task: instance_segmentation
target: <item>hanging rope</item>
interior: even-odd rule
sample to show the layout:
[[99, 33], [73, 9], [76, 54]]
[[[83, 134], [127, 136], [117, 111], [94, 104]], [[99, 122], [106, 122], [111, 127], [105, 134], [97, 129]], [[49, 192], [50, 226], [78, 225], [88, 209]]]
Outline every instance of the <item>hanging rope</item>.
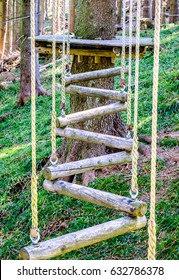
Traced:
[[154, 260], [155, 258], [156, 242], [156, 233], [155, 212], [155, 203], [156, 181], [156, 168], [157, 146], [157, 116], [158, 94], [158, 84], [159, 62], [159, 58], [160, 36], [160, 13], [161, 13], [160, 9], [161, 5], [160, 0], [156, 0], [155, 5], [155, 22], [154, 43], [155, 41], [154, 50], [154, 58], [153, 79], [153, 99], [152, 120], [152, 136], [151, 157], [151, 194], [150, 213], [150, 217], [148, 226], [149, 238], [148, 259], [150, 260]]
[[122, 2], [123, 8], [123, 12], [122, 29], [122, 46], [121, 63], [121, 77], [120, 86], [122, 90], [124, 90], [126, 86], [125, 79], [125, 74], [124, 76], [125, 72], [125, 35], [126, 19], [126, 0], [123, 0]]
[[60, 109], [61, 109], [61, 114], [64, 118], [65, 116], [66, 102], [65, 85], [66, 66], [66, 56], [65, 52], [66, 46], [65, 27], [66, 22], [65, 15], [66, 2], [67, 1], [63, 0], [63, 8], [62, 6], [63, 14], [63, 18], [62, 22], [63, 28], [62, 26], [63, 30], [63, 38], [62, 55], [62, 85], [61, 89], [62, 93], [62, 101]]
[[69, 74], [70, 72], [70, 14], [71, 4], [71, 0], [68, 0], [68, 32], [67, 47], [67, 61], [66, 70], [66, 74]]
[[132, 158], [132, 177], [131, 188], [130, 193], [132, 198], [136, 198], [138, 194], [137, 170], [138, 160], [138, 135], [137, 137], [138, 129], [138, 90], [139, 70], [139, 58], [140, 38], [140, 17], [141, 1], [139, 0], [137, 0], [137, 12], [136, 19], [137, 17], [136, 26], [136, 47], [135, 66], [135, 84], [134, 103], [134, 128], [133, 132], [134, 134], [133, 139]]
[[52, 25], [52, 34], [53, 32], [52, 38], [53, 36], [52, 43], [52, 111], [51, 130], [51, 135], [52, 153], [50, 159], [51, 164], [53, 165], [57, 164], [58, 160], [56, 153], [56, 28], [57, 10], [57, 1], [55, 0], [53, 0], [52, 6], [53, 4], [52, 17], [53, 18]]
[[37, 244], [40, 238], [38, 227], [38, 214], [37, 201], [38, 197], [37, 190], [37, 184], [36, 163], [36, 89], [35, 68], [35, 15], [35, 5], [34, 0], [31, 0], [31, 122], [32, 154], [32, 166], [31, 187], [31, 200], [32, 222], [32, 227], [30, 232], [30, 236], [33, 244]]
[[130, 0], [129, 7], [129, 67], [128, 84], [128, 90], [127, 107], [127, 128], [128, 132], [127, 137], [130, 138], [131, 138], [131, 129], [132, 131], [131, 122], [131, 104], [132, 92], [131, 88], [132, 74], [132, 16], [133, 0]]

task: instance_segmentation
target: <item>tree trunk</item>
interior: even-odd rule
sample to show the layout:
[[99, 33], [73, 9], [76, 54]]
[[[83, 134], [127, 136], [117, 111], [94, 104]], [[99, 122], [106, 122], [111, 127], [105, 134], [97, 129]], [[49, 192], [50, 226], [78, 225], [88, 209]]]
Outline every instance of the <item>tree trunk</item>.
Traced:
[[165, 0], [163, 0], [161, 4], [162, 6], [161, 19], [161, 24], [165, 24], [167, 22], [165, 21], [166, 17], [165, 15], [166, 11], [167, 1]]
[[[80, 38], [91, 39], [101, 38], [102, 39], [110, 39], [114, 36], [115, 28], [115, 1], [110, 0], [97, 1], [99, 0], [90, 1], [76, 0], [76, 14], [75, 35]], [[107, 116], [97, 119], [89, 120], [86, 122], [75, 125], [76, 128], [108, 134], [122, 136], [126, 135], [125, 129], [123, 125], [119, 113], [113, 115]], [[72, 145], [72, 142], [68, 140], [67, 145], [62, 158], [65, 162], [74, 161], [80, 159], [89, 158], [106, 154], [110, 150], [104, 146], [88, 144], [75, 141]], [[114, 66], [111, 62], [111, 58], [102, 57], [100, 63], [95, 63], [93, 57], [84, 56], [81, 63], [78, 62], [78, 57], [75, 55], [72, 67], [72, 73], [80, 73], [89, 71], [109, 68]], [[74, 94], [76, 95], [71, 96], [71, 111], [72, 113], [98, 107], [107, 104], [106, 99], [81, 96]], [[77, 85], [90, 86], [97, 88], [113, 89], [114, 83], [113, 78], [106, 78], [97, 80], [77, 83], [79, 84]], [[92, 172], [83, 174], [83, 184], [86, 185], [90, 180], [94, 178], [94, 172]]]
[[5, 14], [4, 18], [3, 18], [5, 22], [4, 27], [4, 33], [2, 53], [2, 58], [4, 58], [5, 53], [6, 55], [6, 50], [7, 42], [5, 41], [8, 41], [8, 14], [9, 0], [5, 1], [4, 2], [4, 16]]
[[[31, 49], [29, 37], [30, 37], [30, 18], [23, 18], [21, 24], [21, 59], [20, 68], [21, 72], [20, 83], [20, 90], [18, 98], [18, 104], [21, 105], [25, 104], [30, 98], [31, 94]], [[42, 87], [40, 83], [38, 56], [36, 52], [36, 57], [35, 61], [36, 67], [36, 94], [39, 95], [44, 95], [47, 93], [46, 92]], [[22, 17], [26, 17], [30, 15], [30, 0], [24, 0], [21, 2], [22, 8]], [[38, 27], [37, 25], [36, 28], [36, 32], [37, 34]], [[40, 22], [36, 18], [36, 23]]]
[[42, 35], [44, 35], [45, 21], [45, 3], [47, 2], [43, 1], [40, 1], [40, 11], [39, 9], [40, 15], [39, 30], [39, 34]]
[[152, 19], [156, 18], [155, 17], [155, 0], [152, 0]]
[[75, 18], [76, 10], [75, 6], [76, 4], [76, 0], [71, 0], [70, 15], [70, 33], [74, 33], [75, 23]]
[[122, 10], [122, 0], [117, 0], [117, 24], [121, 24], [121, 20]]
[[147, 18], [151, 19], [151, 0], [144, 0], [143, 3], [143, 18], [146, 18], [149, 19]]
[[179, 20], [179, 16], [178, 11], [179, 13], [178, 9], [179, 11], [178, 6], [178, 0], [170, 0], [170, 15], [169, 22], [171, 23], [175, 23]]
[[[4, 34], [4, 24], [0, 24], [0, 58], [1, 58], [3, 51]], [[3, 22], [4, 20], [4, 7], [5, 9], [4, 4], [4, 0], [0, 0], [0, 22]]]

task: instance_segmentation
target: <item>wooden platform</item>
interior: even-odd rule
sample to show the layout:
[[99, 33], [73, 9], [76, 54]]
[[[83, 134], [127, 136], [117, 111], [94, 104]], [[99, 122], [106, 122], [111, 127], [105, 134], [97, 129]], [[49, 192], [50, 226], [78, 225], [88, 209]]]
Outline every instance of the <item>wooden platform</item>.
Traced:
[[[122, 41], [121, 37], [118, 37], [118, 39], [106, 40], [95, 40], [79, 39], [75, 39], [71, 38], [70, 41], [70, 48], [71, 46], [70, 54], [73, 55], [89, 56], [112, 57], [112, 58], [119, 57], [121, 53], [122, 49]], [[35, 40], [36, 42], [36, 46], [38, 49], [39, 53], [45, 53], [50, 54], [52, 51], [52, 35], [42, 35], [40, 36], [36, 36]], [[140, 56], [141, 58], [146, 51], [146, 47], [154, 48], [153, 47], [154, 44], [152, 39], [150, 38], [141, 38], [140, 41]], [[62, 51], [62, 36], [58, 35], [57, 34], [56, 39], [57, 53], [61, 53]], [[127, 36], [125, 40], [126, 50], [126, 56], [128, 55], [129, 49], [129, 39]], [[135, 50], [136, 40], [137, 39], [133, 38], [132, 43], [132, 49], [133, 57], [135, 54]]]

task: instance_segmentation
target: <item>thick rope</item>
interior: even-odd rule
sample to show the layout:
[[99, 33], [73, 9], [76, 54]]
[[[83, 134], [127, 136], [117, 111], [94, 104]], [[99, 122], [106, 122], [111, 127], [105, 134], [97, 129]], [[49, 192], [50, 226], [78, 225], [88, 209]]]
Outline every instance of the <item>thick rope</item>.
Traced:
[[148, 226], [149, 238], [148, 259], [150, 260], [154, 260], [155, 258], [156, 244], [156, 234], [155, 213], [155, 203], [156, 181], [156, 168], [157, 146], [157, 116], [158, 94], [158, 83], [159, 63], [159, 59], [160, 37], [160, 12], [161, 2], [160, 0], [156, 0], [155, 5], [155, 22], [154, 43], [155, 41], [154, 50], [154, 58], [153, 79], [153, 99], [152, 120], [152, 136], [151, 157], [151, 193], [150, 214], [149, 224]]
[[140, 17], [141, 1], [139, 0], [137, 0], [137, 13], [136, 18], [137, 16], [136, 29], [136, 48], [135, 67], [135, 84], [134, 103], [134, 128], [133, 132], [134, 134], [133, 139], [132, 158], [132, 176], [131, 189], [131, 193], [132, 197], [136, 197], [138, 193], [138, 183], [137, 179], [138, 173], [137, 175], [138, 155], [138, 134], [137, 136], [138, 130], [138, 90], [139, 70], [139, 57], [140, 37]]
[[122, 29], [122, 46], [121, 63], [121, 88], [125, 89], [125, 74], [124, 76], [125, 72], [125, 40], [126, 18], [126, 0], [123, 0], [122, 2], [123, 8], [123, 12]]
[[127, 126], [130, 133], [131, 121], [131, 102], [132, 92], [131, 88], [132, 74], [132, 12], [133, 0], [130, 0], [129, 7], [129, 67], [128, 84], [128, 90], [127, 107]]
[[51, 161], [52, 165], [53, 163], [55, 164], [57, 160], [56, 151], [56, 23], [57, 1], [55, 0], [53, 0], [53, 7], [52, 16], [53, 20], [52, 25], [52, 32], [53, 36], [52, 43], [52, 111], [51, 130], [51, 138], [52, 150]]
[[38, 197], [37, 190], [37, 184], [36, 163], [36, 89], [35, 68], [35, 15], [35, 5], [34, 0], [31, 0], [31, 123], [32, 153], [32, 167], [31, 188], [31, 201], [32, 221], [32, 225], [31, 234], [30, 234], [32, 238], [38, 238], [38, 214], [37, 201]]
[[63, 8], [62, 6], [63, 14], [63, 18], [62, 22], [63, 28], [63, 38], [62, 55], [62, 85], [61, 89], [62, 93], [62, 98], [61, 111], [61, 115], [64, 116], [65, 116], [66, 102], [65, 85], [66, 66], [66, 56], [65, 52], [66, 48], [66, 44], [65, 29], [65, 12], [66, 4], [66, 0], [63, 0]]
[[71, 4], [71, 0], [68, 0], [68, 32], [67, 47], [67, 62], [69, 69], [67, 69], [70, 73], [70, 14]]

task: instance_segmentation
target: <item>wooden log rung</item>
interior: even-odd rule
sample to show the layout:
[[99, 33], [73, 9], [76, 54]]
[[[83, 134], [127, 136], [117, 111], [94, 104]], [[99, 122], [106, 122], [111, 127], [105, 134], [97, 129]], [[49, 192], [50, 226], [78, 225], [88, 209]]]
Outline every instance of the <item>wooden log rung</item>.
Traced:
[[115, 103], [103, 106], [100, 106], [100, 107], [87, 110], [71, 114], [64, 117], [61, 117], [61, 116], [57, 118], [57, 127], [64, 127], [68, 125], [86, 121], [94, 118], [98, 118], [106, 115], [113, 114], [118, 112], [127, 110], [127, 104], [125, 103], [121, 103], [117, 102]]
[[[105, 78], [117, 76], [121, 74], [121, 67], [115, 67], [117, 68], [112, 68], [87, 72], [76, 74], [74, 74], [65, 78], [65, 82], [67, 86], [68, 85], [72, 83], [76, 83], [82, 81], [95, 80], [93, 79]], [[128, 72], [128, 68], [126, 68], [125, 71], [126, 74]]]
[[103, 191], [71, 183], [63, 181], [56, 181], [52, 182], [52, 181], [45, 180], [43, 184], [44, 189], [51, 192], [56, 193], [74, 198], [84, 201], [93, 203], [102, 206], [120, 211], [128, 213], [134, 216], [139, 216], [141, 217], [145, 215], [147, 210], [147, 206], [145, 202], [137, 200], [133, 200], [133, 199]]
[[81, 248], [86, 247], [110, 238], [114, 237], [136, 230], [143, 228], [146, 224], [146, 216], [140, 217], [131, 217], [127, 216], [122, 218], [111, 221], [94, 226], [75, 232], [71, 233], [55, 238], [46, 241], [40, 242], [37, 246], [33, 245], [25, 247], [20, 251], [19, 258], [25, 260], [45, 260], [59, 256], [64, 254]]
[[70, 85], [66, 87], [66, 93], [69, 94], [77, 94], [85, 96], [97, 97], [106, 98], [111, 100], [115, 100], [123, 102], [125, 102], [127, 101], [127, 97], [128, 93], [126, 92], [121, 92], [114, 90], [110, 90], [95, 88], [86, 87], [73, 85]]
[[103, 168], [103, 167], [120, 164], [122, 163], [126, 163], [131, 161], [131, 154], [126, 152], [118, 152], [120, 153], [116, 153], [95, 157], [81, 160], [73, 162], [65, 163], [60, 165], [54, 166], [45, 167], [42, 171], [45, 178], [45, 179], [50, 180], [54, 180], [63, 177], [70, 176], [76, 174], [80, 174], [89, 171]]
[[68, 127], [63, 128], [65, 129], [57, 128], [56, 130], [56, 134], [57, 136], [66, 137], [66, 138], [75, 140], [82, 141], [92, 144], [104, 145], [108, 147], [116, 148], [122, 150], [131, 151], [132, 149], [133, 141], [134, 140], [121, 137], [114, 136], [100, 133], [93, 132], [77, 129], [72, 128]]

